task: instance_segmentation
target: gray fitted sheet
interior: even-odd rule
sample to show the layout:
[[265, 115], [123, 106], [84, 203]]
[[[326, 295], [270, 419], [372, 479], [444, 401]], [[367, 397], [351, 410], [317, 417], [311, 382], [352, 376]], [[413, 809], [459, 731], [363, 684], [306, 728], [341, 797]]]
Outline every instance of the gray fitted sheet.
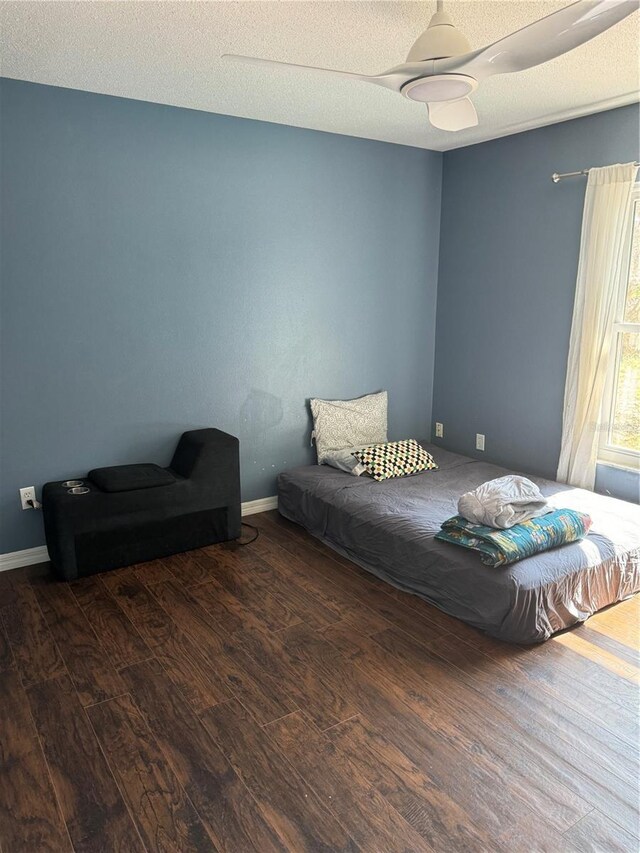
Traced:
[[506, 469], [424, 444], [439, 464], [439, 470], [379, 483], [367, 477], [355, 477], [327, 466], [305, 466], [281, 474], [278, 479], [278, 506], [280, 513], [362, 567], [403, 590], [417, 594], [444, 611], [500, 639], [521, 644], [544, 641], [554, 633], [582, 621], [601, 608], [632, 595], [640, 589], [640, 506], [531, 476], [554, 506], [572, 508], [589, 514], [593, 520], [591, 531], [584, 540], [539, 554], [512, 565], [496, 569], [484, 566], [476, 553], [433, 539], [443, 521], [457, 512], [457, 497], [487, 481], [511, 472]]

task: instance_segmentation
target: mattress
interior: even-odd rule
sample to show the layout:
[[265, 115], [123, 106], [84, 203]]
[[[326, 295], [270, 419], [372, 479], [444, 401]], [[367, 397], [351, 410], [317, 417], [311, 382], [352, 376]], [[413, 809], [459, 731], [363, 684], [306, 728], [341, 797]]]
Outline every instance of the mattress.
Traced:
[[458, 497], [487, 481], [514, 472], [423, 443], [434, 457], [440, 469], [378, 483], [367, 477], [355, 477], [325, 465], [300, 467], [281, 474], [278, 479], [278, 511], [355, 563], [402, 590], [418, 595], [442, 610], [504, 641], [527, 644], [544, 641], [556, 632], [583, 621], [599, 609], [630, 596], [640, 589], [640, 506], [529, 475], [555, 508], [567, 507], [589, 514], [594, 522], [587, 538], [500, 568], [484, 567], [478, 554], [434, 538], [444, 520], [456, 514]]

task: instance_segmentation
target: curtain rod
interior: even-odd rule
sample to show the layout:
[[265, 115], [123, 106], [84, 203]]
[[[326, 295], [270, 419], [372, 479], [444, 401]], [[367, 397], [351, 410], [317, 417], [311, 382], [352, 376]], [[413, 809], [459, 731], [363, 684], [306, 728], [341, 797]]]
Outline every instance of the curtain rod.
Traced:
[[[591, 170], [589, 169], [585, 169], [577, 171], [564, 173], [553, 173], [551, 176], [551, 180], [555, 183], [557, 183], [563, 179], [571, 177], [575, 177], [579, 176], [588, 175]], [[636, 166], [640, 166], [640, 163], [636, 162], [633, 164]]]

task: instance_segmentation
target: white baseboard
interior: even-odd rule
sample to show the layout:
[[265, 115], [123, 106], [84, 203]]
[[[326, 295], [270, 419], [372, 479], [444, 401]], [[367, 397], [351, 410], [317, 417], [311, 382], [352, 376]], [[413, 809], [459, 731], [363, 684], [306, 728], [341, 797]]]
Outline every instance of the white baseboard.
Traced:
[[242, 503], [241, 508], [242, 512], [242, 516], [246, 516], [272, 510], [277, 508], [278, 500], [276, 495], [252, 501]]
[[39, 546], [37, 547], [4, 554], [0, 554], [0, 572], [48, 561], [49, 557], [46, 546]]
[[[49, 557], [46, 546], [38, 546], [38, 547], [2, 554], [0, 554], [0, 572], [48, 561]], [[246, 516], [278, 508], [277, 507], [277, 495], [242, 503], [241, 508], [242, 516]]]

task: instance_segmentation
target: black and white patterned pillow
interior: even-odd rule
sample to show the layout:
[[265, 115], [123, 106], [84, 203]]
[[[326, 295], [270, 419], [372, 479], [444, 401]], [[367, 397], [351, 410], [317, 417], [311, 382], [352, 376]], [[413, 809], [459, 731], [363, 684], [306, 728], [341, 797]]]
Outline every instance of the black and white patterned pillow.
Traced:
[[375, 480], [380, 481], [392, 478], [405, 476], [423, 471], [437, 469], [437, 465], [430, 454], [421, 447], [415, 439], [373, 445], [353, 452], [354, 456], [364, 465], [367, 471]]

